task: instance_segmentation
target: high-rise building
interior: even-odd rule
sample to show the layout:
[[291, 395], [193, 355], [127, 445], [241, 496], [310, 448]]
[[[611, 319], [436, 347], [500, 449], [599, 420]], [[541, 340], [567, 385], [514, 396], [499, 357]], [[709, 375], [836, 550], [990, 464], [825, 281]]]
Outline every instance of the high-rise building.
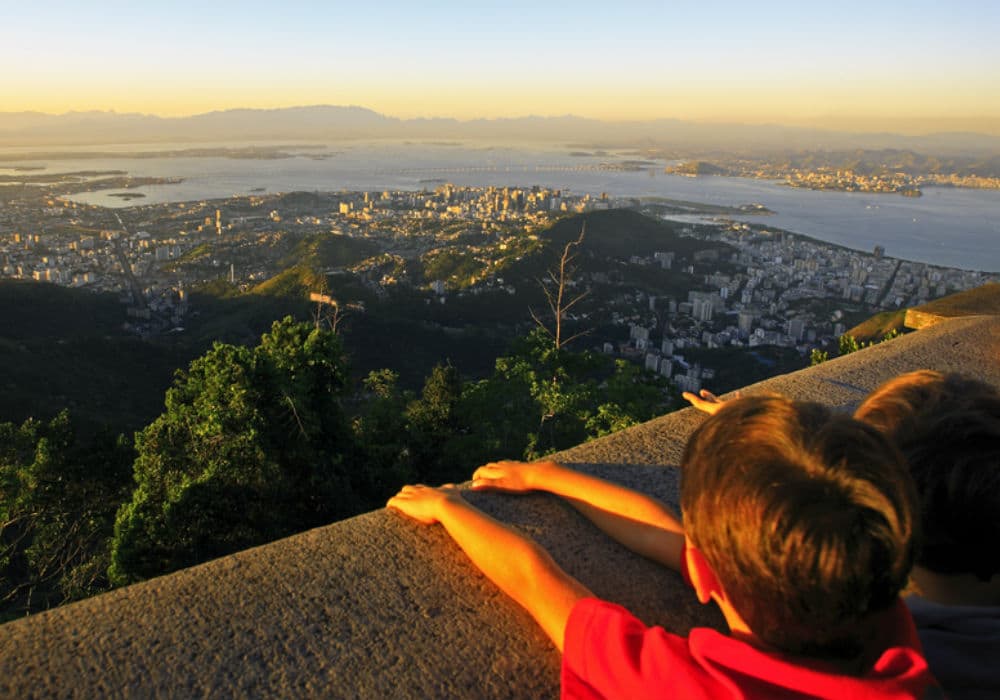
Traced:
[[714, 312], [713, 302], [709, 297], [699, 296], [692, 299], [692, 316], [696, 319], [700, 321], [706, 322], [712, 319]]
[[788, 320], [787, 327], [787, 334], [796, 341], [802, 340], [805, 328], [805, 324], [802, 319], [795, 318]]
[[674, 259], [674, 252], [655, 252], [653, 258], [660, 263], [662, 269], [670, 269]]
[[650, 334], [649, 328], [636, 324], [632, 324], [630, 328], [630, 339], [637, 340], [648, 341]]

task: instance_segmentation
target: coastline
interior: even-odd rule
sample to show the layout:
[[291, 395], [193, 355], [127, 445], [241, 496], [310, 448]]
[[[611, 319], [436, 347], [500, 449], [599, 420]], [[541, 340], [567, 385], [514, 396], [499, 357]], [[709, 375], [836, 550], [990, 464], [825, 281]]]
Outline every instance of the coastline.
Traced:
[[[873, 194], [786, 187], [769, 180], [722, 176], [696, 177], [663, 174], [652, 169], [636, 171], [599, 168], [608, 161], [608, 153], [586, 157], [544, 150], [508, 148], [491, 150], [398, 143], [332, 144], [338, 157], [317, 161], [308, 154], [277, 160], [234, 159], [217, 156], [92, 160], [81, 165], [80, 161], [54, 161], [43, 164], [52, 172], [90, 170], [127, 170], [133, 177], [133, 189], [145, 194], [142, 204], [212, 200], [257, 194], [299, 191], [355, 192], [418, 191], [441, 179], [459, 186], [527, 189], [535, 185], [581, 194], [666, 200], [670, 203], [692, 203], [738, 219], [761, 220], [758, 213], [732, 211], [741, 205], [758, 204], [775, 214], [767, 216], [770, 226], [854, 250], [870, 251], [880, 244], [892, 257], [951, 268], [1000, 272], [1000, 223], [994, 215], [1000, 208], [1000, 190], [927, 185], [923, 198], [883, 197]], [[133, 205], [92, 186], [70, 197], [74, 202], [117, 209]], [[135, 187], [139, 177], [161, 178], [172, 183]], [[171, 144], [172, 152], [191, 152], [180, 144]]]

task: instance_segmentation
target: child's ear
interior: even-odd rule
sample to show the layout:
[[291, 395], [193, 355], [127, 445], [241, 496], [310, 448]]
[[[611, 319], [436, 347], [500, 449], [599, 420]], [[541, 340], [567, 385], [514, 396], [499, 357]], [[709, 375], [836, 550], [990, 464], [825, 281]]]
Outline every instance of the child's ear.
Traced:
[[719, 598], [723, 593], [714, 571], [702, 554], [688, 539], [685, 548], [686, 565], [689, 578], [699, 600], [703, 604], [711, 601], [714, 593]]

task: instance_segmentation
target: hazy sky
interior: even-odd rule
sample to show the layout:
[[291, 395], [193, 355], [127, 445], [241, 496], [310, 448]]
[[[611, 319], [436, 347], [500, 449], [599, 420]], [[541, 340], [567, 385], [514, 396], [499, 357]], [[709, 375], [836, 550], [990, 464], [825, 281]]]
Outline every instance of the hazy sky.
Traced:
[[395, 117], [452, 116], [460, 118], [571, 114], [604, 119], [676, 118], [734, 122], [782, 122], [853, 128], [972, 128], [1000, 132], [1000, 1], [984, 0], [790, 2], [689, 0], [650, 2], [521, 2], [422, 2], [385, 0], [375, 3], [272, 1], [0, 0], [0, 111], [111, 110], [177, 116], [242, 106], [262, 108], [314, 104], [361, 105]]

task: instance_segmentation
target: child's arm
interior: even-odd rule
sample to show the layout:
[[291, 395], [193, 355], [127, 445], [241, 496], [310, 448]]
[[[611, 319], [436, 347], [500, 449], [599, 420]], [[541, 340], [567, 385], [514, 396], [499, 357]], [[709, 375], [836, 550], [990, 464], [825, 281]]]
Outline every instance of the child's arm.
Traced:
[[482, 512], [465, 501], [454, 487], [434, 488], [419, 485], [403, 487], [386, 505], [424, 524], [440, 523], [476, 566], [501, 589], [529, 612], [561, 652], [564, 644], [564, 633], [571, 610], [579, 599], [594, 596], [587, 588], [563, 571], [538, 544]]
[[684, 539], [683, 526], [671, 509], [658, 499], [611, 482], [579, 472], [551, 461], [528, 463], [505, 461], [483, 465], [473, 474], [473, 489], [495, 489], [513, 492], [544, 490], [564, 498], [607, 534], [638, 554], [676, 569], [680, 570]]

